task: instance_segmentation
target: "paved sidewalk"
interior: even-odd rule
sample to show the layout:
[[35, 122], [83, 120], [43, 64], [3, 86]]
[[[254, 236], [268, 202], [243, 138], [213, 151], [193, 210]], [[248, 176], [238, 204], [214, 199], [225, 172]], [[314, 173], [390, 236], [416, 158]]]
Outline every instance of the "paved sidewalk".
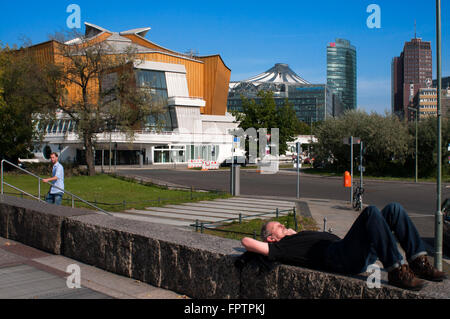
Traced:
[[[183, 299], [187, 297], [168, 290], [158, 288], [129, 278], [110, 273], [62, 256], [52, 255], [17, 242], [0, 237], [0, 299]], [[66, 272], [68, 266], [76, 264], [80, 267], [81, 289], [68, 289], [67, 284], [67, 278], [70, 274]]]

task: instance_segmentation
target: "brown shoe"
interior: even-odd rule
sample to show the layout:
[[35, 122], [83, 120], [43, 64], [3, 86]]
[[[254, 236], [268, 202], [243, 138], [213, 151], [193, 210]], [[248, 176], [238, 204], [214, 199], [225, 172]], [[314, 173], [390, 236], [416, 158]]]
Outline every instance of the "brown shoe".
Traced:
[[431, 264], [428, 259], [426, 255], [422, 255], [413, 260], [410, 264], [411, 269], [417, 277], [427, 280], [437, 282], [444, 281], [442, 280], [447, 279], [446, 273], [438, 270], [433, 266]]
[[423, 280], [417, 278], [407, 264], [405, 264], [393, 270], [388, 273], [388, 282], [392, 285], [401, 288], [410, 290], [417, 291], [424, 287], [425, 283]]

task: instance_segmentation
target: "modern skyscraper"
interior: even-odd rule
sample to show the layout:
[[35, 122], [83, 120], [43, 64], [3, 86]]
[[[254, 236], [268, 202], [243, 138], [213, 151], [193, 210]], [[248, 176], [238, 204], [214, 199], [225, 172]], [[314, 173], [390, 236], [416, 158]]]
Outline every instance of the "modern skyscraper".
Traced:
[[348, 40], [336, 38], [336, 42], [330, 43], [327, 47], [327, 85], [329, 86], [333, 93], [340, 95], [344, 110], [357, 109], [357, 62], [356, 49]]
[[403, 50], [399, 57], [395, 57], [392, 61], [392, 84], [392, 111], [401, 118], [408, 118], [408, 106], [412, 106], [413, 100], [420, 88], [427, 88], [432, 86], [432, 61], [431, 42], [423, 41], [419, 38], [415, 37], [410, 42], [406, 42]]

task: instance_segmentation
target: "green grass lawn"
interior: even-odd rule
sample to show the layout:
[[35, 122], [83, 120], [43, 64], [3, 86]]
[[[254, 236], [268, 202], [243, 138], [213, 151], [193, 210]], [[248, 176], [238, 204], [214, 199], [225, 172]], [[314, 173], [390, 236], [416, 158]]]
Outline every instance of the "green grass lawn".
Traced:
[[[106, 175], [97, 175], [92, 177], [86, 176], [78, 176], [65, 179], [65, 189], [70, 192], [90, 202], [97, 202], [99, 207], [109, 211], [120, 211], [133, 208], [138, 209], [142, 209], [146, 207], [157, 206], [212, 199], [229, 197], [231, 195], [208, 192], [192, 192], [192, 200], [190, 190], [170, 190], [155, 186], [143, 185], [135, 182], [127, 181]], [[38, 184], [37, 179], [30, 176], [25, 175], [5, 174], [5, 182], [15, 186], [26, 191], [34, 196], [38, 196]], [[41, 182], [41, 196], [45, 196], [49, 189], [49, 185]], [[63, 199], [63, 205], [71, 206], [70, 196], [65, 195]], [[18, 193], [14, 189], [5, 186], [5, 193]], [[75, 207], [88, 207], [87, 205], [77, 202]], [[105, 204], [116, 204], [114, 205], [103, 205]]]
[[[280, 216], [279, 218], [263, 219], [255, 219], [244, 221], [241, 224], [237, 221], [215, 228], [218, 230], [212, 230], [209, 228], [204, 230], [204, 233], [220, 237], [233, 239], [240, 240], [245, 237], [253, 237], [256, 233], [256, 239], [260, 240], [260, 231], [263, 224], [269, 221], [278, 221], [283, 224], [288, 228], [296, 229], [294, 228], [294, 224], [295, 225], [292, 212], [288, 216]], [[314, 219], [300, 216], [297, 216], [298, 231], [311, 230], [318, 230], [318, 227]]]

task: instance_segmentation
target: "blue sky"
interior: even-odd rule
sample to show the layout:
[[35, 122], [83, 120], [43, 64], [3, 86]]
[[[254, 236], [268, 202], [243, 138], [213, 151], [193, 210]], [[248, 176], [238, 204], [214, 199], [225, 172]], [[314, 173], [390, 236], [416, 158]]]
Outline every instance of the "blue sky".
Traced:
[[[435, 0], [400, 0], [396, 1], [376, 0], [268, 1], [231, 0], [225, 1], [154, 1], [150, 0], [104, 1], [65, 0], [16, 2], [2, 0], [2, 9], [0, 13], [0, 42], [4, 44], [21, 44], [21, 38], [25, 36], [35, 44], [48, 40], [50, 34], [67, 29], [66, 20], [70, 14], [65, 11], [69, 4], [78, 4], [81, 8], [81, 20], [101, 26], [112, 31], [122, 31], [140, 27], [152, 27], [146, 38], [156, 43], [176, 51], [183, 52], [193, 49], [201, 55], [220, 54], [228, 67], [232, 70], [231, 80], [242, 80], [271, 68], [276, 63], [287, 63], [300, 76], [313, 83], [326, 83], [326, 46], [338, 37], [348, 39], [357, 48], [358, 70], [358, 106], [369, 112], [383, 113], [390, 110], [390, 65], [392, 57], [399, 55], [405, 42], [414, 37], [414, 21], [417, 21], [417, 36], [426, 41], [432, 41], [433, 53], [433, 74], [436, 75], [435, 22]], [[450, 1], [442, 0], [442, 76], [450, 76], [450, 25]], [[366, 22], [371, 13], [365, 11], [370, 4], [378, 4], [381, 10], [381, 28], [368, 29]]]

